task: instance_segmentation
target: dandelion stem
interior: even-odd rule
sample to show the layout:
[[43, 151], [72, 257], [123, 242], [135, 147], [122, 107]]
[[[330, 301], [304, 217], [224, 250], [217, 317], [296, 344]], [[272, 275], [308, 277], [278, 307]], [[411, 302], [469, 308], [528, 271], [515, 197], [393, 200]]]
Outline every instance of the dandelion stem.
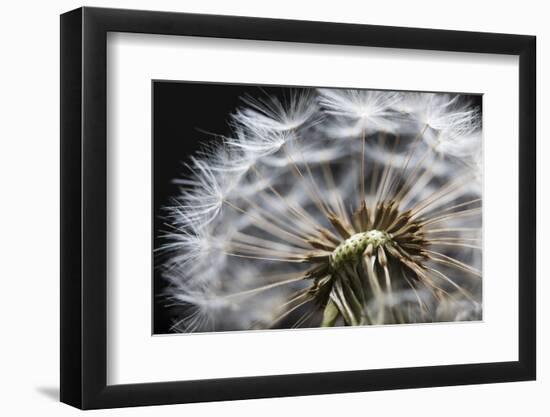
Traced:
[[473, 296], [467, 291], [446, 275], [439, 271], [433, 268], [429, 267], [427, 269], [435, 274], [445, 281], [452, 285], [454, 287], [463, 295], [469, 300], [475, 303]]
[[[304, 278], [303, 274], [299, 274], [298, 277], [294, 277], [289, 279], [277, 282], [259, 287], [253, 289], [230, 294], [223, 296], [223, 298], [233, 298], [238, 297], [249, 296], [254, 295], [260, 292], [264, 291], [281, 286], [291, 283], [303, 280]], [[284, 274], [287, 275], [289, 274]], [[292, 274], [295, 275], [297, 274]]]
[[[320, 226], [307, 211], [301, 207], [291, 204], [288, 199], [283, 196], [270, 184], [267, 187], [280, 201], [288, 207], [291, 213], [299, 219], [305, 220], [314, 230]], [[254, 165], [252, 168], [256, 175], [262, 179], [265, 180], [265, 179], [258, 169]]]
[[448, 256], [439, 252], [431, 250], [424, 248], [423, 251], [431, 255], [430, 259], [435, 262], [442, 263], [448, 265], [453, 266], [481, 278], [482, 275], [480, 271], [454, 258]]
[[[425, 132], [428, 126], [426, 123], [424, 126], [415, 137], [412, 144], [405, 162], [401, 167], [400, 171], [400, 175], [396, 176], [396, 179], [404, 176], [404, 174], [406, 171], [414, 153], [419, 143], [421, 143], [420, 139]], [[398, 185], [398, 180], [394, 182], [393, 181], [388, 192], [389, 196], [391, 191], [393, 191], [394, 185]], [[394, 193], [392, 198], [392, 200], [396, 200]], [[398, 190], [394, 191], [397, 192]]]
[[479, 214], [481, 210], [481, 206], [476, 208], [470, 209], [443, 215], [433, 218], [428, 219], [422, 222], [421, 224], [423, 227], [441, 222], [446, 220], [453, 219], [466, 216]]
[[[470, 179], [471, 179], [471, 175], [467, 175], [463, 178], [460, 178], [447, 184], [442, 188], [435, 192], [422, 203], [411, 209], [411, 218], [415, 217], [440, 199], [449, 194], [464, 186], [465, 183]], [[443, 212], [449, 211], [455, 208], [461, 207], [482, 200], [480, 199], [476, 199], [469, 202], [462, 203], [455, 206], [450, 207], [442, 211]]]
[[330, 297], [323, 312], [323, 316], [321, 324], [321, 327], [333, 327], [335, 324], [340, 314], [340, 312], [337, 306]]
[[244, 210], [232, 203], [227, 200], [224, 200], [225, 203], [232, 208], [244, 214], [249, 216], [259, 222], [254, 225], [264, 230], [274, 236], [283, 239], [285, 238], [281, 238], [281, 234], [292, 240], [300, 246], [300, 247], [307, 248], [302, 237], [279, 227], [278, 226], [268, 222], [264, 219]]
[[[310, 188], [306, 186], [305, 190], [315, 204], [323, 214], [328, 217], [330, 214], [322, 200], [318, 195], [315, 195], [315, 191], [312, 192]], [[282, 148], [287, 156], [293, 167], [292, 172], [295, 172], [298, 176], [297, 178], [307, 182], [305, 177], [300, 169], [288, 151], [285, 143]]]
[[345, 219], [346, 223], [351, 223], [347, 212], [344, 207], [343, 201], [341, 195], [336, 186], [333, 174], [330, 165], [323, 163], [322, 165], [323, 173], [326, 182], [330, 191], [330, 194], [333, 200], [334, 210], [341, 218]]
[[231, 256], [249, 259], [265, 260], [270, 261], [287, 262], [300, 263], [304, 263], [305, 261], [304, 259], [296, 258], [280, 258], [268, 257], [254, 256], [246, 255], [224, 251], [225, 255]]
[[482, 247], [477, 245], [473, 245], [464, 243], [448, 242], [444, 240], [432, 240], [431, 239], [430, 244], [444, 246], [453, 246], [469, 248], [473, 249], [482, 250]]
[[365, 193], [365, 155], [366, 137], [365, 139], [366, 133], [366, 129], [363, 127], [361, 134], [361, 141], [362, 145], [361, 146], [362, 150], [361, 155], [361, 166], [360, 177], [361, 191], [360, 196], [361, 202], [365, 201], [366, 196]]
[[299, 308], [313, 300], [312, 298], [309, 298], [300, 303], [284, 312], [284, 313], [275, 318], [271, 323], [269, 327], [273, 327], [275, 324], [283, 319]]

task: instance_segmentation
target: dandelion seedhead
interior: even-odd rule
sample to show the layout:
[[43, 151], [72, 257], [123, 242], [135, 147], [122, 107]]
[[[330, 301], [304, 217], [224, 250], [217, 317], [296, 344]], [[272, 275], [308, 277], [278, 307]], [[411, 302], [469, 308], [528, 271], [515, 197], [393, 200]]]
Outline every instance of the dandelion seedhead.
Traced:
[[230, 137], [217, 137], [188, 161], [185, 179], [176, 180], [182, 190], [166, 208], [165, 222], [169, 229], [163, 234], [156, 260], [163, 277], [169, 284], [162, 295], [176, 317], [172, 329], [178, 332], [411, 323], [481, 319], [481, 143], [480, 110], [468, 96], [430, 93], [399, 93], [383, 91], [322, 89], [291, 92], [287, 101], [268, 96], [243, 98], [244, 105], [232, 114]]

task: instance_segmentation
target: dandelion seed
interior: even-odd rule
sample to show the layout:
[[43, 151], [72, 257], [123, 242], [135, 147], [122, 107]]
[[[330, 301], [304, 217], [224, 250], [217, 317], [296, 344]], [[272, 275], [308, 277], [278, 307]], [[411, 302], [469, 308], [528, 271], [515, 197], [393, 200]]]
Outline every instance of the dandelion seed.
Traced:
[[401, 99], [400, 95], [396, 93], [380, 91], [366, 90], [349, 90], [327, 89], [319, 89], [320, 96], [319, 102], [328, 114], [343, 118], [348, 120], [347, 128], [350, 128], [349, 121], [356, 122], [351, 127], [351, 129], [360, 131], [365, 129], [369, 132], [375, 132], [380, 131], [393, 132], [397, 125], [392, 118], [394, 114], [394, 107]]
[[236, 139], [230, 138], [227, 139], [227, 144], [234, 149], [240, 150], [243, 155], [243, 161], [248, 161], [253, 164], [260, 158], [271, 155], [281, 150], [285, 143], [292, 141], [295, 137], [294, 132], [280, 131], [266, 131], [262, 130], [258, 131], [248, 130], [250, 131], [238, 130], [236, 134]]
[[275, 97], [269, 97], [255, 98], [247, 95], [243, 100], [248, 107], [239, 109], [233, 117], [235, 123], [258, 132], [262, 131], [267, 132], [288, 132], [305, 126], [309, 126], [319, 121], [319, 114], [310, 93], [301, 94], [296, 92], [291, 92], [288, 102], [286, 105]]
[[404, 95], [400, 111], [405, 113], [418, 124], [427, 128], [423, 136], [427, 143], [437, 152], [458, 157], [466, 157], [480, 148], [480, 119], [479, 110], [472, 106], [459, 95], [424, 93], [409, 93]]
[[226, 196], [237, 182], [238, 177], [229, 175], [223, 175], [215, 172], [209, 164], [207, 159], [204, 160], [192, 157], [192, 162], [188, 167], [191, 172], [192, 179], [185, 179], [176, 181], [177, 184], [183, 186], [178, 201], [178, 206], [182, 214], [179, 218], [178, 223], [181, 226], [194, 226], [202, 224], [207, 224], [213, 220], [219, 214]]

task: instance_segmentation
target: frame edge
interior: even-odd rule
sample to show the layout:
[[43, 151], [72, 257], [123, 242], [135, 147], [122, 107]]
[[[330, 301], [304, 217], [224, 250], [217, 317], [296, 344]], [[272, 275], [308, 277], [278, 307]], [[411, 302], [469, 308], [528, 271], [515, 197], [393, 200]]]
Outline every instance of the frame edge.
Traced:
[[82, 336], [81, 268], [82, 264], [81, 249], [81, 198], [82, 192], [81, 179], [82, 83], [82, 9], [77, 9], [60, 15], [60, 189], [60, 245], [60, 401], [78, 408], [82, 406]]
[[519, 342], [519, 361], [523, 367], [525, 375], [528, 380], [536, 380], [536, 365], [537, 361], [536, 332], [537, 319], [536, 314], [536, 232], [537, 218], [536, 195], [537, 191], [536, 122], [536, 36], [525, 36], [519, 56], [519, 101], [518, 105], [519, 117], [519, 214], [520, 221], [519, 228], [519, 269], [518, 273], [519, 281], [519, 305], [520, 313], [518, 334]]

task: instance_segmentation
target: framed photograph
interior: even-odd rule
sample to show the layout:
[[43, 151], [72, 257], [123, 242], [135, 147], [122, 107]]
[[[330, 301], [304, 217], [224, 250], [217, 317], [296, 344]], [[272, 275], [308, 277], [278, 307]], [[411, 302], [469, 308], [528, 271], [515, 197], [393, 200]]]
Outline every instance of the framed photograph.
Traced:
[[531, 36], [129, 10], [82, 8], [61, 15], [61, 401], [85, 409], [533, 380], [536, 374], [535, 38]]

